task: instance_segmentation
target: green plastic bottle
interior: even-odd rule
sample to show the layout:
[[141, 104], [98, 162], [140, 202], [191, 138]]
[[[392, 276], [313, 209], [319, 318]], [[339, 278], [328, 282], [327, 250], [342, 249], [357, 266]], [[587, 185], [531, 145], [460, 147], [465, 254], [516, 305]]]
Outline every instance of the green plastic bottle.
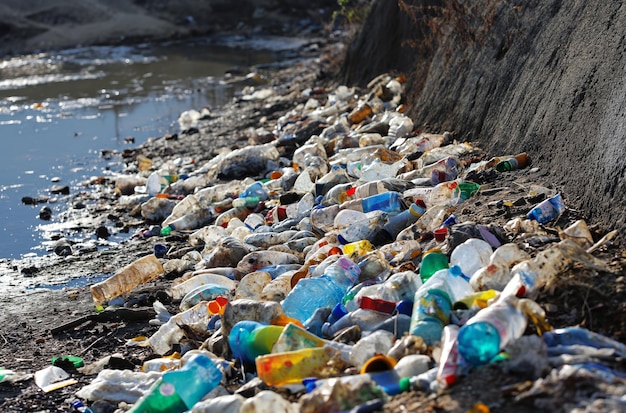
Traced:
[[223, 375], [209, 356], [202, 354], [197, 354], [189, 358], [181, 369], [166, 372], [150, 389], [147, 394], [141, 397], [128, 413], [181, 413], [189, 410], [208, 393], [220, 384]]
[[420, 277], [423, 283], [424, 283], [435, 273], [440, 270], [449, 268], [449, 264], [447, 256], [437, 249], [433, 249], [428, 251], [423, 255], [420, 268]]

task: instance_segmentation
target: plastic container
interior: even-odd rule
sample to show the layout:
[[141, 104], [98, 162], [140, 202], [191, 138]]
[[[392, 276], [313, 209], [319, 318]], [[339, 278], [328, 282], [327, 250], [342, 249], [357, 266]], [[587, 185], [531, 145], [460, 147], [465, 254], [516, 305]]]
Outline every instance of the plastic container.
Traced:
[[[328, 362], [338, 355], [339, 351], [332, 347], [327, 346], [323, 347], [309, 348], [286, 352], [269, 354], [257, 357], [255, 361], [258, 376], [266, 385], [275, 386], [301, 382], [304, 378], [321, 375]], [[325, 370], [332, 374], [332, 369]]]
[[156, 278], [165, 272], [161, 263], [153, 253], [141, 258], [128, 265], [111, 277], [103, 281], [90, 286], [90, 292], [97, 307], [103, 303], [130, 291], [140, 285], [148, 282]]
[[189, 358], [181, 369], [167, 372], [151, 387], [148, 393], [138, 400], [136, 404], [130, 409], [128, 413], [181, 413], [189, 410], [208, 393], [220, 384], [222, 377], [222, 373], [215, 364], [206, 354], [196, 354]]
[[268, 325], [249, 320], [243, 320], [235, 324], [231, 330], [227, 340], [234, 358], [249, 363], [254, 362], [255, 358], [260, 355], [269, 354], [283, 331], [283, 326]]
[[322, 276], [313, 278], [305, 278], [300, 280], [283, 301], [282, 305], [287, 315], [304, 323], [310, 316], [311, 317], [317, 308], [332, 307], [341, 302], [344, 295], [354, 284], [358, 278], [360, 273], [359, 267], [352, 261], [346, 257], [342, 257], [328, 267]]
[[527, 219], [535, 220], [541, 224], [544, 224], [552, 221], [558, 218], [565, 210], [565, 205], [560, 194], [554, 196], [543, 201], [529, 211], [527, 215]]
[[507, 159], [498, 162], [495, 167], [497, 171], [502, 172], [516, 170], [525, 168], [528, 164], [528, 155], [524, 152]]
[[510, 342], [522, 336], [526, 328], [527, 322], [526, 316], [518, 309], [516, 297], [503, 297], [488, 307], [481, 310], [460, 329], [458, 337], [459, 352], [468, 363], [476, 366], [488, 363]]
[[267, 190], [264, 185], [260, 182], [256, 182], [246, 188], [239, 196], [239, 197], [233, 200], [232, 205], [234, 207], [240, 207], [244, 206], [249, 207], [255, 207], [261, 201], [267, 200], [269, 195]]
[[434, 274], [438, 271], [444, 269], [449, 268], [449, 264], [447, 256], [437, 249], [438, 250], [433, 250], [427, 251], [423, 254], [420, 267], [420, 277], [423, 283], [424, 283]]
[[334, 219], [334, 228], [338, 230], [341, 237], [340, 241], [343, 243], [349, 243], [361, 240], [368, 240], [377, 245], [377, 236], [388, 221], [388, 213], [381, 211], [374, 211], [367, 213], [346, 209], [339, 212]]
[[429, 346], [440, 341], [443, 327], [448, 324], [451, 312], [453, 302], [457, 301], [473, 292], [467, 281], [462, 277], [462, 273], [459, 267], [455, 266], [448, 269], [443, 269], [436, 272], [427, 282], [423, 284], [415, 294], [413, 313], [411, 319], [410, 332], [414, 335], [422, 337]]
[[383, 230], [387, 238], [391, 241], [395, 240], [399, 233], [403, 230], [417, 221], [425, 212], [425, 208], [413, 202], [408, 209], [388, 218], [388, 223], [383, 226]]
[[397, 214], [406, 209], [406, 206], [400, 193], [393, 191], [388, 191], [362, 199], [362, 208], [363, 212], [382, 211], [392, 214]]
[[164, 236], [170, 235], [171, 231], [177, 231], [194, 230], [209, 224], [213, 217], [212, 211], [208, 209], [195, 209], [182, 216], [172, 221], [166, 226], [161, 229], [161, 235]]
[[488, 265], [493, 251], [491, 245], [485, 241], [475, 238], [471, 238], [456, 247], [452, 252], [450, 256], [450, 264], [459, 266], [466, 277], [470, 277], [478, 270], [483, 267]]
[[338, 184], [342, 184], [352, 182], [346, 171], [345, 165], [333, 165], [330, 171], [315, 182], [315, 192], [316, 196], [324, 195], [333, 187]]
[[453, 324], [451, 324], [444, 327], [442, 337], [442, 348], [437, 373], [437, 379], [440, 388], [445, 388], [455, 383], [457, 378], [457, 368], [459, 363], [458, 342], [459, 327]]

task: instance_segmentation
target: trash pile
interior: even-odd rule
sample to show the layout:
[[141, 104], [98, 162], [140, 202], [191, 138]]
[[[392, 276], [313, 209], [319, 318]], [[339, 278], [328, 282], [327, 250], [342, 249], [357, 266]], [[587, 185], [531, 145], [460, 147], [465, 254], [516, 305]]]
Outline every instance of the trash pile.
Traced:
[[[609, 273], [610, 265], [592, 255], [616, 235], [612, 232], [596, 242], [583, 219], [556, 226], [567, 208], [560, 194], [535, 184], [524, 198], [534, 205], [522, 214], [515, 214], [516, 205], [499, 203], [493, 207], [513, 211], [505, 226], [458, 220], [465, 202], [499, 190], [491, 184], [499, 174], [511, 174], [532, 166], [526, 153], [488, 158], [470, 143], [454, 141], [454, 134], [417, 132], [411, 119], [404, 114], [402, 79], [383, 74], [372, 81], [364, 95], [342, 85], [328, 92], [307, 88], [304, 101], [277, 120], [272, 140], [221, 153], [202, 166], [189, 163], [165, 164], [158, 169], [144, 158], [139, 174], [118, 179], [119, 202], [140, 208], [143, 219], [156, 224], [141, 236], [158, 240], [153, 251], [90, 288], [97, 309], [120, 307], [136, 287], [169, 274], [182, 274], [173, 280], [167, 293], [180, 310], [172, 315], [160, 301], [154, 302], [158, 331], [149, 337], [135, 337], [125, 345], [148, 347], [154, 354], [139, 370], [104, 370], [77, 394], [80, 411], [90, 411], [85, 405], [102, 399], [129, 412], [315, 412], [380, 411], [392, 396], [409, 391], [436, 393], [453, 386], [470, 371], [491, 363], [507, 363], [509, 370], [532, 370], [534, 385], [517, 398], [531, 397], [547, 382], [585, 377], [624, 389], [626, 374], [618, 368], [626, 353], [625, 345], [581, 327], [553, 329], [536, 299], [541, 289], [550, 287], [562, 272], [573, 267]], [[184, 254], [172, 254], [167, 240], [182, 237], [189, 246]], [[625, 407], [624, 392], [605, 397], [616, 406]], [[272, 94], [250, 89], [248, 99], [265, 99]]]

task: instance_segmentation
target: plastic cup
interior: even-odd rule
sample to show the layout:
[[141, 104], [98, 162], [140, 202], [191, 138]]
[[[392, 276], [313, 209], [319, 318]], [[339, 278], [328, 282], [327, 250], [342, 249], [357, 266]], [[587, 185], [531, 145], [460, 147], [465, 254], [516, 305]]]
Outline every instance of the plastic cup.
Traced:
[[435, 238], [437, 242], [443, 242], [447, 236], [448, 230], [446, 227], [440, 227], [442, 228], [438, 228], [433, 231], [434, 235]]

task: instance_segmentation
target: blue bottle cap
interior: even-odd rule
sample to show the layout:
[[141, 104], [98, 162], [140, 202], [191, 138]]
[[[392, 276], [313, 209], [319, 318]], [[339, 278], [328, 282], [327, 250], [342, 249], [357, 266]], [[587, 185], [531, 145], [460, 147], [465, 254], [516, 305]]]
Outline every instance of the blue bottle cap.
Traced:
[[396, 311], [400, 314], [402, 314], [410, 316], [412, 315], [413, 309], [414, 304], [412, 300], [402, 300], [396, 304]]

